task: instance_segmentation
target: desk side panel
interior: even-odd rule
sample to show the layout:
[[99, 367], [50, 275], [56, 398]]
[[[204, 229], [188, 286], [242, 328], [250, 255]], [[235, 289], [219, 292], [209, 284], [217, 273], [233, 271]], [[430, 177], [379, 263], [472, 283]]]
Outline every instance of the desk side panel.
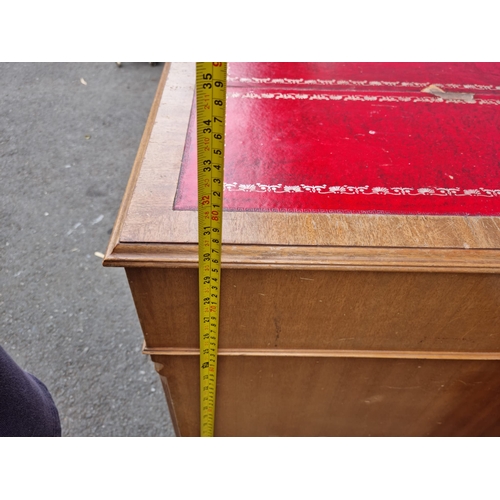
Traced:
[[[367, 272], [250, 270], [243, 269], [222, 269], [222, 296], [219, 347], [227, 349], [285, 349], [413, 351], [479, 353], [500, 353], [500, 275], [490, 274]], [[127, 274], [146, 342], [147, 348], [198, 348], [198, 269], [142, 268], [128, 268]]]
[[[215, 432], [215, 436], [500, 436], [500, 361], [416, 360], [381, 359], [230, 357], [220, 356], [219, 360]], [[164, 379], [168, 381], [177, 414], [181, 436], [199, 436], [199, 385], [197, 356], [154, 356], [157, 368]]]

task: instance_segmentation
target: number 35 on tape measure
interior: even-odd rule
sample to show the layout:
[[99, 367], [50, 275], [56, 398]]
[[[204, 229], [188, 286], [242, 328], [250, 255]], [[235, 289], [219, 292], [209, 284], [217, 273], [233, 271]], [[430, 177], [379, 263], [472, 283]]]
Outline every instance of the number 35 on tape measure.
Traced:
[[217, 62], [196, 63], [196, 77], [198, 176], [199, 287], [200, 329], [200, 389], [201, 437], [209, 437], [214, 435], [217, 366], [217, 355], [219, 327], [222, 225], [225, 119], [227, 70], [227, 63]]

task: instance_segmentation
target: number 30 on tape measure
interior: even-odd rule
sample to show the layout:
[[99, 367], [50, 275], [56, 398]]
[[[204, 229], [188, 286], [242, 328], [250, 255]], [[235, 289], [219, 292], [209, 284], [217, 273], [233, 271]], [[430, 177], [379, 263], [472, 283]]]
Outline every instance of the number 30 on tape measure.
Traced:
[[214, 435], [218, 337], [219, 327], [222, 225], [225, 117], [226, 99], [227, 63], [215, 62], [196, 63], [197, 130], [198, 168], [199, 293], [200, 321], [200, 387], [201, 437], [209, 437]]

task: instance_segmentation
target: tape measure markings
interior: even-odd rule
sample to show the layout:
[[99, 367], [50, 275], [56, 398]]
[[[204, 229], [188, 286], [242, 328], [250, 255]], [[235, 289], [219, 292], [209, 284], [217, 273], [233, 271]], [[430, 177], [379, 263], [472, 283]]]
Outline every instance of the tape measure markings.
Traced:
[[198, 221], [199, 265], [200, 349], [200, 402], [201, 436], [208, 437], [214, 434], [217, 369], [217, 357], [219, 326], [222, 226], [224, 163], [225, 114], [226, 102], [227, 63], [206, 62], [196, 64], [197, 137], [198, 157]]

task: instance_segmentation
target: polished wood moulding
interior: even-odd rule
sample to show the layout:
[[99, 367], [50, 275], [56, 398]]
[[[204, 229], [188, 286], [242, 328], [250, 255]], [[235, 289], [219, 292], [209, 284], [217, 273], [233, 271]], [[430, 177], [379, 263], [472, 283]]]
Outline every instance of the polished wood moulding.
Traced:
[[[364, 79], [354, 78], [357, 65], [238, 65], [229, 63], [231, 120], [226, 129], [226, 140], [232, 155], [226, 194], [236, 209], [224, 211], [219, 358], [215, 434], [221, 436], [500, 436], [500, 220], [495, 177], [480, 160], [495, 155], [500, 141], [494, 142], [497, 92], [490, 79], [500, 71], [498, 67], [451, 65], [408, 65], [391, 68], [397, 77], [383, 99], [375, 92], [389, 68], [367, 65]], [[195, 77], [195, 63], [166, 64], [103, 263], [125, 268], [144, 338], [144, 353], [150, 355], [161, 378], [172, 419], [178, 436], [199, 435], [198, 296], [197, 212], [190, 209], [192, 156], [192, 111]], [[322, 163], [315, 189], [295, 177], [292, 151], [283, 147], [280, 165], [265, 164], [265, 144], [260, 157], [252, 157], [241, 127], [254, 127], [246, 111], [257, 112], [265, 119], [267, 109], [286, 110], [283, 96], [290, 100], [290, 117], [299, 117], [302, 110], [340, 119], [326, 122], [332, 133], [308, 138], [313, 144], [321, 138], [322, 158], [329, 158], [327, 136], [339, 133], [344, 145], [359, 144], [343, 151], [353, 164], [344, 170], [353, 178], [319, 185], [320, 175], [332, 175], [342, 158], [334, 154], [331, 166]], [[469, 127], [484, 114], [491, 122], [477, 124], [485, 129], [483, 144], [477, 138], [460, 141], [460, 129], [447, 136], [438, 155], [444, 172], [435, 172], [437, 148], [418, 149], [419, 158], [428, 153], [427, 170], [391, 171], [388, 165], [416, 155], [413, 143], [396, 135], [408, 132], [411, 124], [393, 127], [380, 120], [380, 113], [395, 113], [404, 103], [403, 116], [411, 117], [412, 106], [420, 106], [420, 122], [437, 112], [442, 127], [464, 122]], [[297, 134], [288, 124], [282, 131], [265, 135], [274, 148]], [[404, 174], [407, 203], [396, 200], [399, 191], [383, 187]], [[340, 187], [361, 184], [367, 167], [371, 168], [371, 188], [352, 192]], [[287, 183], [255, 180], [272, 172], [272, 165]], [[456, 85], [476, 85], [468, 98]], [[367, 213], [368, 199], [377, 200], [377, 213]], [[410, 213], [420, 203], [429, 213]], [[354, 108], [365, 118], [348, 119]], [[303, 205], [310, 195], [317, 196], [313, 205]], [[448, 95], [444, 97], [436, 93], [432, 83]], [[280, 209], [278, 200], [286, 200], [286, 208]], [[239, 181], [238, 164], [245, 168]], [[344, 201], [349, 210], [337, 209]], [[431, 140], [419, 131], [421, 141]]]

